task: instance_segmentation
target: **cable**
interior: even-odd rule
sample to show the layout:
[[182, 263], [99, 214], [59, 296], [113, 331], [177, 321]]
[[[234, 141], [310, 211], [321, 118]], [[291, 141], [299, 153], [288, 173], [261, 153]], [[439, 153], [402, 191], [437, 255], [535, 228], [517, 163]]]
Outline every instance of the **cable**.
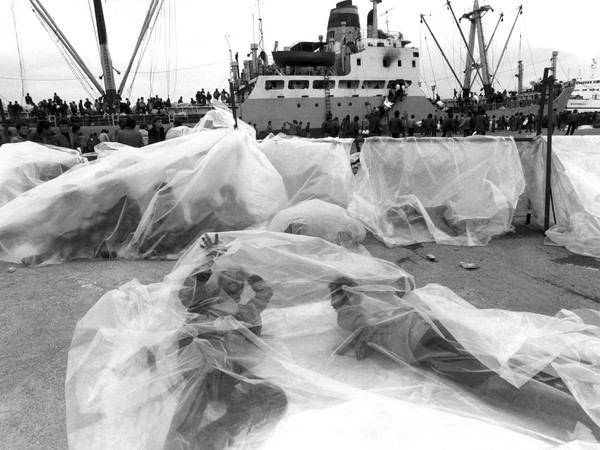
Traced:
[[[94, 97], [94, 93], [96, 92], [95, 87], [90, 92], [91, 83], [88, 78], [84, 76], [81, 70], [74, 60], [74, 58], [54, 39], [52, 39], [56, 46], [59, 51], [67, 63], [69, 67], [86, 92], [91, 96]], [[38, 18], [38, 19], [51, 38], [53, 37], [52, 31], [51, 31], [49, 26], [40, 16], [39, 12], [34, 8], [34, 13]], [[83, 84], [87, 82], [87, 86]]]
[[[132, 78], [130, 84], [129, 90], [132, 91], [133, 84], [137, 75], [140, 66], [150, 41], [148, 35], [146, 35], [142, 44], [142, 49], [137, 59], [137, 65]], [[154, 29], [158, 16], [158, 12], [152, 19], [154, 20], [149, 24], [150, 34], [152, 34], [152, 30]], [[161, 1], [157, 8], [158, 9], [162, 8], [164, 1], [165, 0], [161, 0]], [[141, 72], [144, 73], [146, 72]]]
[[23, 54], [21, 44], [19, 37], [19, 30], [17, 16], [17, 8], [11, 8], [12, 10], [13, 21], [17, 45], [17, 49], [19, 58], [19, 64], [20, 70], [22, 91], [22, 95], [21, 100], [23, 100], [27, 91], [26, 84], [26, 77]]
[[[177, 33], [175, 33], [175, 79], [173, 88], [173, 92], [172, 96], [174, 97], [175, 95], [178, 78], [178, 69], [177, 71], [178, 63], [178, 46]], [[178, 29], [177, 24], [177, 11], [174, 0], [173, 1], [174, 18], [175, 30], [177, 30]]]
[[96, 45], [98, 53], [99, 59], [101, 59], [101, 53], [98, 36], [97, 32], [97, 28], [95, 18], [95, 16], [92, 10], [91, 4], [90, 1], [92, 0], [88, 0], [88, 4], [92, 25], [92, 27], [94, 31]]
[[[0, 28], [0, 32], [1, 34], [9, 20], [10, 14], [5, 15], [5, 19], [1, 27]], [[11, 14], [16, 0], [12, 0], [12, 3], [9, 9]]]

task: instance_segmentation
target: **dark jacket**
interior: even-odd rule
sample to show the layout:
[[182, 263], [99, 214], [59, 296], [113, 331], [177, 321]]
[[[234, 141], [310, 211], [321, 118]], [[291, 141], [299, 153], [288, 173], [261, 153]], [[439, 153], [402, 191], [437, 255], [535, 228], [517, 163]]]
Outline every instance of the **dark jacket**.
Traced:
[[158, 128], [154, 126], [152, 126], [148, 131], [148, 145], [158, 142], [164, 141], [165, 139], [165, 131], [163, 127]]
[[64, 134], [59, 131], [59, 132], [55, 134], [54, 139], [55, 143], [59, 146], [65, 148], [78, 149], [80, 141], [78, 136], [71, 132], [68, 132], [69, 140], [67, 138]]
[[139, 148], [144, 146], [142, 136], [140, 132], [131, 128], [125, 128], [116, 132], [116, 141], [129, 146]]

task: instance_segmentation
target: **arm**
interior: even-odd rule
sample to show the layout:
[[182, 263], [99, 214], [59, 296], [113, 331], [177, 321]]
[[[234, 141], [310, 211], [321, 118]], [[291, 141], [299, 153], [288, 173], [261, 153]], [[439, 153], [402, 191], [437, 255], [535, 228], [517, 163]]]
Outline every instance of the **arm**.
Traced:
[[179, 297], [183, 304], [192, 312], [198, 312], [191, 309], [202, 305], [201, 304], [206, 292], [205, 286], [212, 274], [211, 268], [216, 258], [227, 251], [226, 247], [219, 244], [219, 239], [218, 234], [215, 234], [214, 241], [210, 239], [210, 235], [206, 234], [201, 237], [202, 242], [200, 246], [206, 253], [205, 262], [194, 270], [185, 280], [179, 293]]
[[242, 275], [249, 283], [255, 294], [253, 298], [244, 304], [239, 304], [235, 316], [235, 318], [244, 322], [250, 325], [261, 325], [260, 315], [266, 308], [273, 294], [273, 289], [259, 276], [254, 274], [250, 275], [247, 271], [241, 271]]

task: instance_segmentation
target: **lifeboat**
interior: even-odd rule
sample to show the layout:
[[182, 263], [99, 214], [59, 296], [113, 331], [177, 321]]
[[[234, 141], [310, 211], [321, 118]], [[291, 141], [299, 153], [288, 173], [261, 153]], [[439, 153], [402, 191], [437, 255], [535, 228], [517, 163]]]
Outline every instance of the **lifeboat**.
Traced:
[[331, 52], [316, 52], [290, 51], [278, 51], [272, 53], [275, 63], [282, 66], [293, 66], [300, 67], [319, 66], [332, 67], [335, 63], [335, 53]]
[[324, 51], [325, 44], [322, 42], [300, 42], [293, 46], [289, 50], [279, 51], [275, 51], [272, 53], [275, 63], [281, 66], [307, 67], [316, 66], [332, 67], [335, 63], [335, 52]]

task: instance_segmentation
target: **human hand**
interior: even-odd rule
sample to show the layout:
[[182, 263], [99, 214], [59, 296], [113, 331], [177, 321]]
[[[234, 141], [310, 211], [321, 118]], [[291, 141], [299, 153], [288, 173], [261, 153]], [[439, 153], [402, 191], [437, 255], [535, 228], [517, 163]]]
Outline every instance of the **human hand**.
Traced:
[[374, 328], [370, 326], [366, 326], [361, 332], [356, 339], [354, 343], [354, 349], [357, 360], [361, 360], [365, 358], [367, 353], [369, 349], [368, 343], [369, 343], [374, 332]]
[[227, 252], [227, 248], [223, 244], [219, 245], [219, 238], [218, 233], [214, 233], [214, 240], [212, 240], [208, 234], [202, 234], [200, 246], [203, 250], [207, 252], [207, 256], [215, 258]]

